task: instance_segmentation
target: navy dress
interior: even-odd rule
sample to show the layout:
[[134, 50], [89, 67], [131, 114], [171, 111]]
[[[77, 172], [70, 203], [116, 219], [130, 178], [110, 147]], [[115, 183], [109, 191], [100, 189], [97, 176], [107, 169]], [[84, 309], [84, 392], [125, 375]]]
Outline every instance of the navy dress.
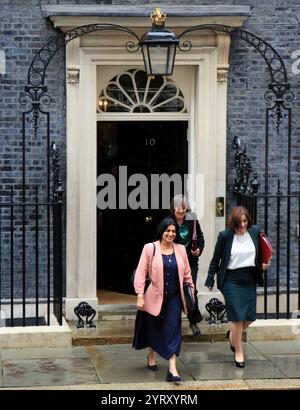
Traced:
[[177, 264], [174, 252], [172, 255], [162, 255], [163, 259], [164, 277], [164, 298], [162, 308], [158, 317], [154, 316], [144, 311], [137, 311], [133, 344], [134, 349], [141, 349], [150, 347], [162, 357], [167, 360], [174, 354], [179, 355], [181, 346], [181, 317], [182, 305]]

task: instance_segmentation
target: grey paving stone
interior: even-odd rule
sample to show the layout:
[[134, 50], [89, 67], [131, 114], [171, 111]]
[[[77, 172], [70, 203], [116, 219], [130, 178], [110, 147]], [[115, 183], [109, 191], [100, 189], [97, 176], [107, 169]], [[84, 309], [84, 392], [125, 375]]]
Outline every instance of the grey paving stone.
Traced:
[[87, 358], [87, 353], [85, 347], [72, 347], [68, 348], [41, 348], [7, 349], [2, 349], [2, 358], [5, 360], [27, 359], [54, 358], [76, 358], [74, 357], [83, 358]]
[[218, 380], [241, 379], [256, 379], [259, 377], [266, 379], [271, 378], [285, 378], [285, 375], [278, 370], [273, 364], [267, 361], [260, 360], [247, 362], [245, 368], [241, 369], [237, 368], [232, 361], [232, 363], [204, 363], [196, 364], [186, 363], [185, 366], [187, 370], [191, 373], [195, 380]]
[[[161, 382], [165, 381], [168, 367], [168, 362], [162, 359], [158, 360], [158, 371], [151, 371], [147, 369], [145, 360], [126, 360], [110, 361], [108, 360], [104, 361], [100, 364], [96, 365], [96, 369], [100, 379], [101, 379], [102, 383], [109, 383], [116, 382], [116, 374], [119, 383], [136, 383], [141, 382], [146, 383], [157, 382]], [[193, 379], [184, 366], [178, 360], [177, 368], [180, 375], [185, 381]]]
[[288, 377], [291, 378], [300, 378], [300, 355], [275, 356], [271, 355], [273, 356], [268, 356], [268, 357], [276, 367]]
[[136, 350], [131, 347], [131, 345], [99, 345], [100, 346], [95, 346], [98, 353], [106, 356], [107, 357], [124, 359], [124, 357], [130, 357], [133, 359], [138, 358], [142, 358], [147, 356], [147, 349]]
[[293, 354], [300, 354], [300, 340], [293, 340], [289, 341], [265, 341], [249, 342], [255, 349], [259, 350], [262, 354], [267, 355]]
[[96, 383], [100, 382], [94, 369], [89, 360], [81, 358], [76, 358], [60, 359], [42, 359], [20, 360], [3, 360], [3, 386], [6, 387], [37, 386], [58, 385], [62, 385]]
[[[230, 349], [228, 342], [224, 343], [223, 342], [213, 343], [198, 343], [183, 344], [181, 353], [180, 358], [188, 363], [193, 362], [228, 362], [233, 360], [233, 354]], [[248, 360], [265, 360], [265, 357], [252, 346], [248, 343], [244, 343], [243, 345], [245, 356]]]

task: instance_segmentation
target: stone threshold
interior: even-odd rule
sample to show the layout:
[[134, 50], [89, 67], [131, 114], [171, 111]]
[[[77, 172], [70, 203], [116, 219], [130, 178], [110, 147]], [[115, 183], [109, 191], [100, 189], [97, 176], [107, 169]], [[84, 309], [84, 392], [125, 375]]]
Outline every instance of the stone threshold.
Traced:
[[54, 316], [55, 315], [50, 315], [50, 321], [51, 325], [47, 326], [3, 327], [0, 328], [0, 349], [11, 348], [23, 348], [64, 347], [72, 347], [72, 334], [68, 324], [63, 318], [63, 323], [61, 327]]
[[[70, 328], [72, 332], [72, 342], [73, 346], [86, 346], [95, 345], [118, 344], [131, 344], [133, 339], [135, 320], [104, 320], [106, 321], [95, 322], [96, 328], [92, 328], [86, 327], [77, 329], [77, 322], [69, 322]], [[206, 322], [203, 321], [198, 325], [201, 332], [201, 336], [193, 336], [193, 335], [186, 318], [184, 318], [182, 322], [182, 341], [188, 343], [211, 342], [222, 342], [226, 341], [226, 334], [230, 324], [222, 324], [210, 325]], [[245, 333], [242, 340], [246, 341], [246, 335]]]

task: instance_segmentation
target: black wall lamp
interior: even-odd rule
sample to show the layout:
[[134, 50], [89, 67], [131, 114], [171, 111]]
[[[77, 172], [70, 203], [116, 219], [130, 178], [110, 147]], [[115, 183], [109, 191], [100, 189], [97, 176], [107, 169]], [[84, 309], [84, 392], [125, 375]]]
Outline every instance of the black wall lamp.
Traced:
[[179, 43], [179, 41], [173, 32], [166, 29], [165, 28], [166, 13], [161, 12], [160, 8], [156, 8], [154, 12], [151, 14], [152, 28], [151, 30], [143, 35], [139, 43], [140, 47], [141, 47], [144, 61], [145, 69], [148, 76], [163, 75], [168, 76], [172, 75], [173, 71], [176, 49]]

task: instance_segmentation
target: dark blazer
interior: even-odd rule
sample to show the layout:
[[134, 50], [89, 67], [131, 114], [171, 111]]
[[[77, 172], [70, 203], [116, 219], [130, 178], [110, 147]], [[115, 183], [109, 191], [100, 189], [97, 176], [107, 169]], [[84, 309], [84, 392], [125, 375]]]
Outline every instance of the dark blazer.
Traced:
[[[234, 231], [230, 229], [225, 230], [220, 232], [217, 239], [214, 252], [208, 271], [207, 278], [205, 282], [205, 286], [212, 288], [214, 285], [214, 275], [217, 274], [217, 285], [218, 289], [222, 291], [225, 280], [226, 274], [226, 269], [228, 265], [230, 257], [231, 251], [234, 235]], [[256, 250], [255, 263], [256, 268], [255, 273], [255, 281], [261, 286], [263, 286], [263, 279], [261, 267], [258, 260], [259, 254], [259, 249], [258, 238], [260, 231], [259, 227], [256, 225], [252, 225], [248, 231], [251, 237], [254, 244]]]
[[[200, 248], [200, 252], [199, 257], [202, 253], [204, 248], [205, 242], [203, 233], [201, 229], [199, 221], [198, 221], [196, 213], [192, 212], [188, 213], [187, 212], [186, 218], [187, 230], [188, 228], [190, 238], [191, 240], [189, 245], [186, 250], [189, 257], [198, 258], [198, 256], [194, 256], [191, 254], [192, 240], [193, 230], [194, 224], [194, 220], [196, 220], [197, 243], [199, 250]], [[176, 219], [174, 215], [170, 215], [175, 221], [176, 223]], [[181, 243], [179, 238], [178, 238], [174, 241]]]

